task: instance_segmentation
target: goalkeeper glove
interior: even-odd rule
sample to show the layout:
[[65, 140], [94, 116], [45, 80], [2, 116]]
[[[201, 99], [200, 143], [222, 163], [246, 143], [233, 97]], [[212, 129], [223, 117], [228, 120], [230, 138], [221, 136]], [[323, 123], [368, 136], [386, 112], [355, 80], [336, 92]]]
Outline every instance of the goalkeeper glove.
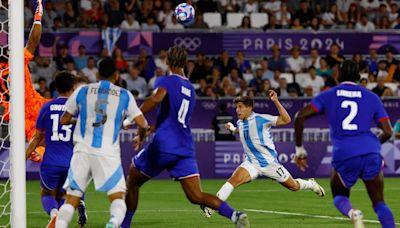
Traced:
[[35, 0], [33, 1], [34, 9], [34, 22], [41, 22], [42, 17], [43, 13], [43, 8], [44, 0]]

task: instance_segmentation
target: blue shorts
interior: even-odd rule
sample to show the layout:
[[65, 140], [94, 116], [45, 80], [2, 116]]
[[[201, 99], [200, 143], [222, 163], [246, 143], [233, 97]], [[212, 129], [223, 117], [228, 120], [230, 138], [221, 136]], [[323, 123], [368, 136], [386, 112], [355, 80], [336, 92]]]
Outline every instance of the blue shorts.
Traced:
[[383, 165], [383, 161], [381, 155], [376, 153], [369, 153], [371, 154], [366, 154], [359, 156], [353, 157], [342, 161], [336, 162], [332, 162], [332, 165], [339, 175], [342, 181], [346, 188], [351, 188], [356, 182], [358, 178], [360, 178], [365, 181], [368, 181], [373, 179], [379, 174], [382, 169]]
[[67, 179], [69, 167], [64, 167], [56, 166], [45, 164], [42, 163], [40, 167], [40, 173], [41, 185], [43, 189], [50, 191], [57, 189], [62, 189], [62, 187]]
[[196, 158], [192, 156], [183, 156], [167, 153], [160, 153], [157, 148], [154, 144], [150, 143], [150, 144], [136, 155], [132, 160], [133, 165], [135, 166], [137, 170], [141, 172], [150, 178], [153, 178], [159, 174], [165, 169], [167, 170], [172, 178], [176, 180], [179, 180], [194, 176], [198, 176], [199, 174]]

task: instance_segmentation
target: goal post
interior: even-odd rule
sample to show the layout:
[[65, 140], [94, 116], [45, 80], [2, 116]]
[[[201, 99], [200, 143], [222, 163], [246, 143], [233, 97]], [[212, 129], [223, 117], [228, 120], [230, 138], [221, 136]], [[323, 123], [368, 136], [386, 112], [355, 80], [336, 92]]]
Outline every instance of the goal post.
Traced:
[[10, 123], [9, 127], [11, 147], [10, 154], [10, 158], [11, 202], [11, 227], [20, 228], [27, 227], [26, 218], [26, 171], [25, 148], [25, 114], [24, 69], [24, 0], [9, 0], [9, 9], [8, 13], [9, 23], [9, 33], [8, 37], [9, 45], [9, 65], [10, 73], [9, 79], [10, 85]]

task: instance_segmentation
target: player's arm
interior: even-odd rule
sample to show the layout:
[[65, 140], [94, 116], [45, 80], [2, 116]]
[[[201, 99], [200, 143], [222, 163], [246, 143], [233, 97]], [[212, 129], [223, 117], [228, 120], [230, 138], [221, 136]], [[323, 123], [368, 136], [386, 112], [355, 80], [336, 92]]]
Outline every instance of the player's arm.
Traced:
[[76, 123], [76, 121], [74, 121], [74, 117], [73, 114], [69, 113], [70, 112], [65, 111], [61, 117], [60, 121], [62, 125], [68, 125]]
[[39, 146], [41, 141], [44, 139], [44, 133], [37, 129], [35, 132], [35, 133], [28, 145], [28, 147], [26, 149], [26, 159], [28, 159], [33, 151]]
[[140, 108], [143, 114], [153, 110], [159, 103], [161, 103], [164, 98], [167, 94], [167, 90], [163, 87], [158, 87], [152, 95], [144, 101]]
[[286, 110], [282, 105], [279, 100], [277, 96], [277, 93], [273, 90], [269, 90], [269, 96], [271, 100], [275, 105], [278, 110], [279, 114], [279, 116], [276, 122], [276, 126], [279, 126], [288, 124], [291, 122], [291, 118], [287, 111]]
[[148, 134], [150, 129], [147, 121], [143, 115], [138, 115], [134, 120], [138, 127], [137, 135], [134, 140], [134, 144], [135, 150], [137, 150], [141, 147], [144, 140]]
[[380, 141], [382, 144], [388, 140], [392, 137], [393, 133], [392, 127], [389, 119], [387, 118], [379, 123], [378, 126], [382, 131], [382, 133], [380, 133], [378, 137]]
[[230, 122], [229, 122], [225, 124], [225, 128], [228, 130], [229, 130], [234, 133], [239, 133], [239, 129], [236, 127]]
[[30, 34], [25, 48], [32, 54], [34, 53], [38, 45], [39, 45], [42, 32], [42, 28], [41, 21], [43, 13], [43, 6], [44, 0], [35, 0], [34, 3], [34, 9], [35, 13], [34, 18], [34, 22], [30, 32]]

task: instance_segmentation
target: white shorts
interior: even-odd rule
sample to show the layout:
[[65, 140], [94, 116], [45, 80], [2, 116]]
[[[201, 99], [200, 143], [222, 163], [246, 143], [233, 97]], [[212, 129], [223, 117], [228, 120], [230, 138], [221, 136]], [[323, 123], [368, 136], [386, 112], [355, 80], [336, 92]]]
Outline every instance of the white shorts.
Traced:
[[260, 167], [259, 165], [253, 164], [246, 160], [238, 167], [241, 167], [248, 171], [252, 181], [253, 180], [257, 178], [257, 177], [262, 176], [270, 178], [282, 183], [283, 182], [287, 181], [287, 179], [291, 176], [287, 169], [279, 163], [276, 162], [268, 164], [266, 167]]
[[82, 152], [76, 151], [72, 156], [70, 168], [68, 172], [68, 177], [64, 185], [64, 189], [66, 189], [68, 194], [81, 197], [93, 177], [96, 190], [102, 192], [107, 192], [108, 195], [119, 192], [126, 192], [126, 185], [120, 157], [116, 157], [104, 156]]

